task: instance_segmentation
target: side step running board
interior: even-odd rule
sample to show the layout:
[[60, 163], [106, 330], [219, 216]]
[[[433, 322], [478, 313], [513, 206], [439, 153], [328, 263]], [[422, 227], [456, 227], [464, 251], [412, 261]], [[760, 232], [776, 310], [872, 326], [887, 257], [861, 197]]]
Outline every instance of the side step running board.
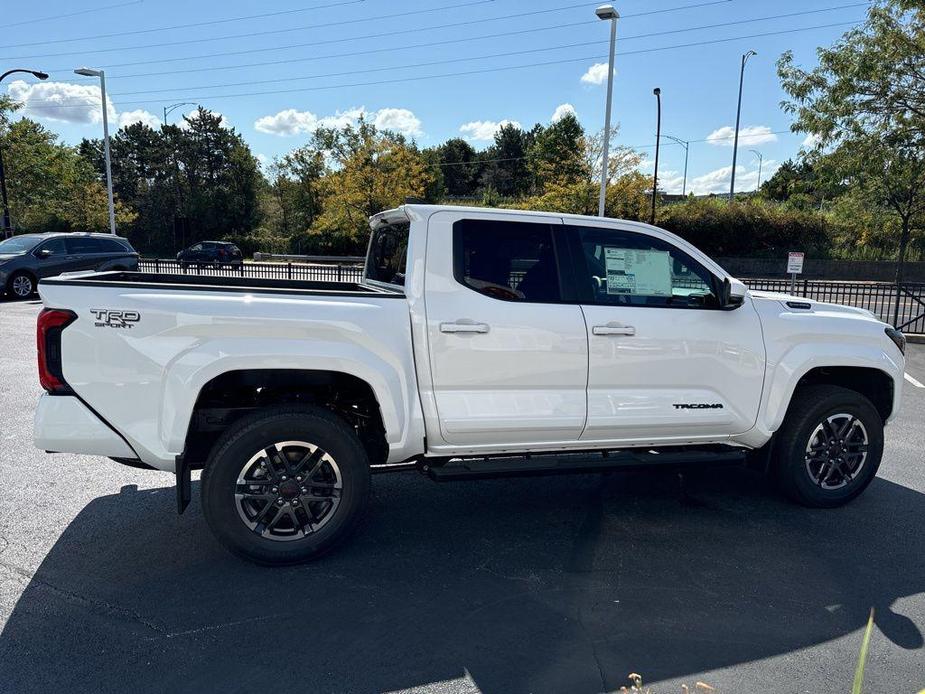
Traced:
[[453, 460], [442, 466], [430, 466], [424, 461], [421, 471], [436, 482], [488, 479], [505, 477], [534, 476], [583, 473], [596, 473], [625, 468], [659, 466], [705, 464], [736, 464], [745, 462], [746, 452], [741, 449], [713, 450], [671, 450], [651, 450], [566, 454], [537, 454], [525, 456]]

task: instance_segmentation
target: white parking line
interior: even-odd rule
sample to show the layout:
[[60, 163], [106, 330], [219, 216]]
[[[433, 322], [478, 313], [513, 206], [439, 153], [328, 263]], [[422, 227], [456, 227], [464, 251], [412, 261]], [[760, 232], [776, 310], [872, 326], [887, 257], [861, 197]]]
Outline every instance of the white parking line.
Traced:
[[925, 384], [922, 383], [907, 373], [904, 374], [905, 379], [914, 386], [920, 388], [925, 388]]

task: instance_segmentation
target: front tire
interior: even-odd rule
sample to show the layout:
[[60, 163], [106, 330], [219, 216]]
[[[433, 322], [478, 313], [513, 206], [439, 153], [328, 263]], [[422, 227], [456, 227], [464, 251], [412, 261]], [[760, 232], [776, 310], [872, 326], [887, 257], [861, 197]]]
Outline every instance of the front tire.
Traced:
[[7, 288], [8, 292], [14, 297], [20, 299], [27, 299], [34, 295], [36, 288], [36, 281], [29, 273], [23, 272], [17, 272], [10, 277]]
[[239, 420], [217, 442], [202, 475], [201, 495], [205, 517], [216, 538], [234, 554], [257, 563], [269, 565], [287, 565], [312, 560], [331, 550], [354, 531], [365, 511], [370, 487], [370, 467], [366, 453], [353, 429], [331, 412], [322, 408], [293, 406], [263, 410]]
[[830, 508], [844, 505], [862, 493], [874, 478], [881, 461], [883, 449], [883, 421], [878, 411], [869, 400], [858, 392], [837, 386], [815, 385], [801, 388], [795, 394], [774, 445], [774, 473], [781, 490], [792, 500], [802, 505], [817, 508]]

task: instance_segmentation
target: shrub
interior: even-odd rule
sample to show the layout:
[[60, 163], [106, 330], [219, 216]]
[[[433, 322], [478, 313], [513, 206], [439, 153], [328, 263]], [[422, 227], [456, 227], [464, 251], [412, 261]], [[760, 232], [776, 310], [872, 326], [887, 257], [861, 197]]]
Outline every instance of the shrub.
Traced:
[[691, 198], [681, 203], [659, 208], [658, 224], [692, 243], [709, 255], [731, 257], [776, 257], [791, 250], [801, 250], [814, 257], [828, 257], [831, 245], [825, 218], [817, 212], [793, 209], [777, 204], [759, 200], [740, 201], [731, 205], [723, 198]]

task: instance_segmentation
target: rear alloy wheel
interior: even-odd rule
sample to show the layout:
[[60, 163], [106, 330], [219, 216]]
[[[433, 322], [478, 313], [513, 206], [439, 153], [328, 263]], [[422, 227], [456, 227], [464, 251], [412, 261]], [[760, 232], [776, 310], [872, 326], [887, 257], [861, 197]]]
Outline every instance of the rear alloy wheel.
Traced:
[[321, 448], [305, 441], [286, 441], [276, 443], [255, 453], [243, 466], [238, 476], [235, 497], [238, 513], [245, 525], [260, 537], [278, 541], [296, 540], [318, 531], [335, 515], [344, 488], [340, 469], [335, 460]]
[[9, 281], [8, 288], [10, 293], [15, 297], [21, 299], [25, 299], [31, 297], [35, 291], [35, 282], [31, 276], [26, 273], [21, 272], [13, 275]]
[[883, 421], [878, 411], [868, 399], [855, 391], [835, 386], [817, 385], [802, 388], [795, 394], [787, 415], [774, 443], [774, 468], [778, 482], [785, 494], [798, 503], [812, 507], [835, 507], [849, 502], [861, 493], [874, 479], [881, 460], [883, 448]]
[[262, 564], [290, 564], [311, 560], [333, 548], [356, 528], [364, 512], [370, 488], [370, 469], [367, 455], [354, 430], [330, 411], [321, 408], [292, 406], [266, 409], [238, 420], [217, 442], [202, 475], [202, 502], [206, 519], [215, 535], [225, 547], [237, 555]]

